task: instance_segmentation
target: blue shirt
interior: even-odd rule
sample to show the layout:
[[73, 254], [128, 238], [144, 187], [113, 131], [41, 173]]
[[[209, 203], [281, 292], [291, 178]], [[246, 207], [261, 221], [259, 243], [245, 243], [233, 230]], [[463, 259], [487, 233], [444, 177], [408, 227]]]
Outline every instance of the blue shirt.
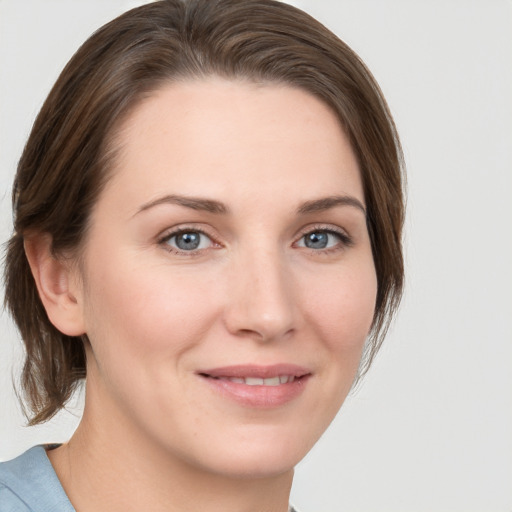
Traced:
[[75, 512], [46, 454], [44, 446], [36, 446], [14, 459], [0, 464], [0, 512]]
[[[44, 446], [35, 446], [11, 461], [0, 463], [0, 512], [76, 512], [69, 500], [47, 456]], [[290, 506], [289, 512], [296, 511]]]

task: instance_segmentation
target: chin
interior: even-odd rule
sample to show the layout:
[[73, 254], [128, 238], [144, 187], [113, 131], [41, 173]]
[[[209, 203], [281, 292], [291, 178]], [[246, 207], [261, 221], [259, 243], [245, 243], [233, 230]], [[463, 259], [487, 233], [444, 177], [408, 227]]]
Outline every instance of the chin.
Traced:
[[270, 457], [260, 453], [250, 454], [239, 454], [225, 458], [220, 458], [215, 461], [215, 472], [226, 477], [237, 479], [256, 479], [273, 478], [291, 472], [305, 454], [300, 455], [280, 452], [278, 455], [274, 455]]
[[242, 436], [228, 436], [229, 438], [212, 440], [201, 454], [202, 463], [207, 465], [217, 473], [234, 478], [268, 478], [278, 476], [291, 471], [305, 456], [318, 439], [319, 435], [312, 436], [310, 432], [303, 431], [295, 425], [293, 433], [288, 429], [272, 429], [267, 427], [251, 428]]

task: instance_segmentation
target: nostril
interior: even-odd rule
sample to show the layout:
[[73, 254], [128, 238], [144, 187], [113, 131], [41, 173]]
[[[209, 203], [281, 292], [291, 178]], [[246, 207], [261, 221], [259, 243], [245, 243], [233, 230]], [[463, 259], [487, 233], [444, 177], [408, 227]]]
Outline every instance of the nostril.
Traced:
[[251, 338], [257, 341], [265, 342], [274, 341], [285, 338], [289, 336], [293, 333], [294, 329], [292, 328], [282, 329], [278, 326], [272, 326], [261, 324], [263, 325], [258, 326], [253, 329], [239, 329], [236, 334], [237, 335], [242, 338]]

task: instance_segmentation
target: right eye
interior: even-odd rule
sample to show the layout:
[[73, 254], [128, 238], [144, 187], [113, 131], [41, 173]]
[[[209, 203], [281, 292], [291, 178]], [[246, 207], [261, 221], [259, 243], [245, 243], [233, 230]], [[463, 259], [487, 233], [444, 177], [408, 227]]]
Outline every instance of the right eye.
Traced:
[[340, 235], [331, 231], [323, 230], [318, 230], [305, 234], [297, 245], [301, 247], [303, 246], [312, 249], [328, 249], [334, 247], [340, 243]]
[[160, 243], [167, 246], [166, 249], [171, 251], [180, 253], [187, 252], [192, 252], [207, 249], [213, 245], [213, 242], [209, 236], [202, 232], [197, 230], [180, 230], [180, 231], [168, 234]]

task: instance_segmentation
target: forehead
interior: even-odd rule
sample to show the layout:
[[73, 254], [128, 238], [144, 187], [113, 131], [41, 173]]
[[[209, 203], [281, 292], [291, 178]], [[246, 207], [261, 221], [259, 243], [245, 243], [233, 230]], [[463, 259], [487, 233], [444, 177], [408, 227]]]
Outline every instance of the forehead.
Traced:
[[127, 118], [117, 133], [118, 155], [109, 187], [122, 188], [126, 200], [139, 198], [147, 201], [164, 192], [229, 198], [233, 201], [249, 201], [257, 190], [267, 197], [282, 200], [282, 193], [303, 201], [312, 197], [337, 193], [349, 193], [364, 201], [357, 161], [337, 116], [328, 106], [309, 93], [286, 85], [259, 85], [247, 82], [211, 78], [206, 80], [169, 84], [159, 89], [139, 104]]

